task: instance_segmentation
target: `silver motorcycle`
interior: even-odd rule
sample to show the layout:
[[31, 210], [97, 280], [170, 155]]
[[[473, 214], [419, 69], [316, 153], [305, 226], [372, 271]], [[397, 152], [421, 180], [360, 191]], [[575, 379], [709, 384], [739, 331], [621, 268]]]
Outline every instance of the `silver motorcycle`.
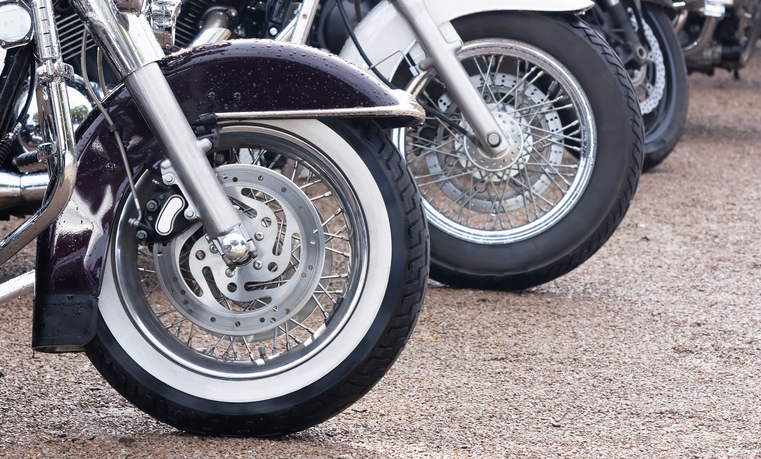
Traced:
[[[5, 217], [40, 207], [28, 220], [0, 241], [0, 262], [7, 262], [20, 249], [37, 238], [36, 271], [0, 285], [0, 300], [4, 301], [34, 288], [32, 347], [41, 352], [84, 352], [106, 380], [129, 401], [159, 420], [191, 432], [224, 435], [279, 435], [303, 429], [329, 418], [360, 398], [381, 378], [402, 350], [420, 312], [427, 281], [429, 240], [420, 197], [403, 159], [380, 129], [417, 125], [424, 120], [420, 106], [404, 92], [391, 90], [360, 69], [315, 48], [266, 40], [223, 42], [164, 56], [175, 26], [165, 1], [72, 0], [64, 6], [75, 14], [62, 22], [61, 5], [50, 0], [0, 0], [0, 154], [0, 204]], [[90, 83], [87, 68], [88, 47], [100, 50], [95, 60], [111, 67], [119, 82], [104, 99], [96, 93], [107, 85]], [[66, 62], [71, 43], [60, 39], [74, 27], [80, 35], [81, 76]], [[30, 111], [34, 93], [38, 107]]]

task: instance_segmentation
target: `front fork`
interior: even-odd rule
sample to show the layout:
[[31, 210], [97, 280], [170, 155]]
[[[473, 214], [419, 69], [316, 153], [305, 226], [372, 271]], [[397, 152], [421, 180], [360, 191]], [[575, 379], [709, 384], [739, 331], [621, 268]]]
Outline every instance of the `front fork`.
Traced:
[[455, 54], [462, 46], [462, 42], [449, 43], [439, 29], [426, 6], [424, 0], [391, 0], [392, 4], [411, 27], [421, 45], [429, 57], [431, 62], [423, 64], [433, 66], [446, 85], [450, 94], [473, 129], [483, 151], [490, 159], [504, 159], [512, 162], [520, 156], [520, 146], [512, 143], [510, 137], [504, 133], [480, 94], [471, 81], [470, 77]]
[[230, 266], [245, 261], [256, 255], [256, 246], [253, 239], [244, 228], [240, 215], [231, 204], [207, 159], [205, 153], [211, 145], [199, 143], [193, 131], [157, 63], [164, 54], [146, 18], [139, 13], [139, 5], [127, 3], [129, 10], [120, 10], [112, 0], [71, 0], [72, 4], [96, 41], [117, 71], [170, 163], [162, 165], [162, 169], [172, 171], [164, 175], [164, 181], [178, 184], [188, 200], [191, 211], [185, 214], [190, 219], [200, 218], [208, 235]]
[[[639, 35], [632, 24], [625, 7], [620, 0], [602, 0], [606, 6], [615, 27], [622, 30], [626, 44], [629, 48], [632, 55], [632, 59], [638, 67], [644, 65], [648, 62], [648, 51], [643, 45]], [[637, 18], [641, 19], [641, 14], [637, 13]], [[641, 13], [641, 8], [638, 8]]]

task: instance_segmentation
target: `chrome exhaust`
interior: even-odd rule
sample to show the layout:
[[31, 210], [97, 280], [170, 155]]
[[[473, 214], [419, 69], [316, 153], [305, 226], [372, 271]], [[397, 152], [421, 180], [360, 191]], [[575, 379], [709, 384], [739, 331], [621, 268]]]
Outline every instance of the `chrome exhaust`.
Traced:
[[12, 172], [0, 171], [0, 209], [4, 209], [27, 203], [41, 203], [45, 194], [49, 182], [49, 178], [47, 172], [40, 172], [32, 174], [20, 174]]
[[0, 284], [0, 304], [4, 303], [7, 301], [34, 291], [35, 277], [35, 270], [33, 270]]

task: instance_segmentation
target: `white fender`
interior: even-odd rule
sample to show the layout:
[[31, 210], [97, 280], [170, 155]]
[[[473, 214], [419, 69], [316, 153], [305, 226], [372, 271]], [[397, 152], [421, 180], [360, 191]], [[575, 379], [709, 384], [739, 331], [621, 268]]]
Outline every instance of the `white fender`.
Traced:
[[[426, 56], [417, 43], [412, 29], [389, 1], [382, 1], [364, 18], [354, 31], [360, 44], [370, 60], [386, 78], [391, 78], [404, 56], [409, 53], [417, 64]], [[446, 38], [450, 42], [460, 41], [459, 37], [450, 22], [457, 18], [477, 13], [492, 11], [527, 11], [572, 12], [583, 11], [590, 8], [595, 4], [590, 0], [425, 0], [428, 10]], [[344, 58], [364, 69], [369, 68], [350, 39], [345, 44], [340, 54]]]

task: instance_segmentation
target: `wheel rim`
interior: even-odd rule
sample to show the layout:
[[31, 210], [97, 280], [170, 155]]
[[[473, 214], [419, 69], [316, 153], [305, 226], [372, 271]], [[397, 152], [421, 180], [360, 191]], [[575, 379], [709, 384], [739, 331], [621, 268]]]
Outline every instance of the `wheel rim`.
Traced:
[[[504, 244], [528, 239], [544, 232], [561, 220], [579, 201], [591, 177], [596, 155], [596, 129], [590, 104], [577, 81], [561, 63], [537, 48], [510, 40], [480, 40], [466, 44], [457, 55], [495, 117], [518, 125], [523, 146], [517, 160], [503, 168], [485, 167], [474, 160], [478, 157], [472, 150], [477, 148], [457, 129], [429, 115], [422, 126], [396, 134], [397, 146], [403, 151], [424, 199], [424, 206], [431, 225], [456, 238], [480, 244]], [[408, 90], [425, 105], [433, 107], [467, 131], [472, 131], [449, 96], [444, 85], [433, 69], [411, 81]]]
[[[367, 227], [358, 201], [343, 173], [321, 152], [309, 144], [285, 132], [261, 126], [241, 126], [221, 130], [219, 149], [238, 162], [249, 163], [222, 166], [217, 169], [228, 195], [241, 212], [250, 234], [256, 234], [260, 256], [230, 274], [219, 257], [210, 250], [200, 223], [192, 225], [166, 244], [154, 244], [152, 254], [148, 247], [139, 246], [129, 221], [135, 213], [130, 200], [126, 201], [117, 227], [114, 262], [118, 289], [128, 315], [144, 338], [170, 361], [202, 375], [231, 380], [265, 377], [284, 372], [308, 361], [321, 352], [345, 324], [356, 307], [367, 271], [368, 256]], [[139, 195], [151, 194], [153, 174], [145, 173], [139, 182]]]

